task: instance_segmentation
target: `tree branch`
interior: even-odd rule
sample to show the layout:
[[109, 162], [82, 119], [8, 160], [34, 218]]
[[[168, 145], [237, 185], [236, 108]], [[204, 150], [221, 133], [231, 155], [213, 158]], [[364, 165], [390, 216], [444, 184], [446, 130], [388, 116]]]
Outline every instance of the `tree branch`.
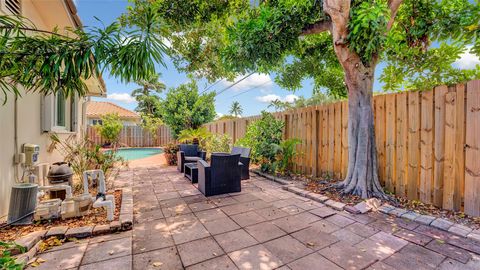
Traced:
[[388, 3], [389, 8], [391, 13], [390, 15], [390, 19], [387, 25], [387, 30], [390, 30], [393, 25], [398, 10], [403, 1], [404, 0], [389, 0]]
[[329, 31], [331, 32], [332, 26], [331, 22], [329, 21], [320, 21], [322, 22], [317, 22], [317, 23], [306, 26], [302, 31], [301, 36], [306, 35], [317, 34], [322, 32]]

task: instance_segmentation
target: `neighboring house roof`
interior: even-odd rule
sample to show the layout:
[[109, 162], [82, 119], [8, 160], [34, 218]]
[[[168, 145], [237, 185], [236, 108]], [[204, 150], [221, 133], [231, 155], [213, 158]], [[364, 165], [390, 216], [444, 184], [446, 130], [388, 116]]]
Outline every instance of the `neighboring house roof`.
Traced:
[[140, 116], [136, 113], [134, 112], [117, 105], [110, 102], [94, 101], [89, 101], [87, 104], [86, 112], [86, 116], [91, 118], [100, 117], [110, 113], [116, 113], [118, 114], [120, 118], [124, 118], [135, 119], [135, 120], [140, 119]]

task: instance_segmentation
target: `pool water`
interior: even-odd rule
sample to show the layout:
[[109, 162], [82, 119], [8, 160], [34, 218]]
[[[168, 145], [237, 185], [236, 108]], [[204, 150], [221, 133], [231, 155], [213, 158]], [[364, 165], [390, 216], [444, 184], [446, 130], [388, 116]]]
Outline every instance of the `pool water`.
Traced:
[[117, 155], [125, 159], [126, 160], [134, 160], [144, 158], [163, 153], [163, 150], [160, 148], [124, 148], [122, 149], [118, 149], [117, 151]]

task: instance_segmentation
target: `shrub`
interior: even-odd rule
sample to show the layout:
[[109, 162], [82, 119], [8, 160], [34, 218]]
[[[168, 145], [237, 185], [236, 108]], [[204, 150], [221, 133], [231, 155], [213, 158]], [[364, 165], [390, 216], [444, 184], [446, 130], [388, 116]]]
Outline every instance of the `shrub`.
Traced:
[[82, 179], [84, 170], [99, 169], [103, 170], [106, 176], [108, 176], [110, 171], [117, 162], [124, 162], [123, 158], [117, 156], [116, 151], [102, 151], [100, 146], [94, 144], [86, 137], [79, 139], [74, 135], [70, 136], [66, 140], [61, 140], [56, 134], [52, 134], [49, 138], [53, 141], [48, 151], [55, 149], [64, 157], [64, 161], [70, 164], [70, 166], [78, 179]]
[[163, 148], [166, 160], [168, 165], [172, 166], [177, 165], [177, 153], [179, 149], [177, 144], [171, 143], [170, 143], [163, 147]]
[[102, 125], [97, 125], [96, 128], [102, 137], [106, 142], [106, 144], [113, 144], [114, 148], [118, 141], [120, 133], [123, 127], [123, 125], [118, 114], [114, 113], [110, 114], [106, 114], [106, 115], [102, 117]]
[[20, 270], [24, 268], [24, 265], [22, 264], [17, 263], [15, 257], [12, 257], [11, 254], [10, 250], [16, 248], [20, 249], [21, 253], [25, 252], [25, 248], [14, 243], [12, 243], [0, 241], [0, 269], [13, 270]]
[[288, 139], [281, 142], [277, 149], [276, 154], [276, 170], [280, 173], [285, 175], [289, 175], [292, 171], [293, 165], [293, 160], [298, 154], [296, 150], [296, 145], [302, 142], [298, 139], [294, 138], [292, 139]]
[[150, 133], [154, 140], [155, 142], [157, 139], [157, 132], [159, 128], [163, 123], [163, 121], [159, 118], [151, 114], [143, 114], [142, 117], [142, 126], [144, 130], [148, 131], [148, 133]]
[[232, 141], [230, 137], [226, 134], [221, 135], [217, 134], [214, 134], [208, 138], [206, 142], [206, 146], [205, 149], [207, 153], [208, 158], [211, 154], [211, 153], [218, 152], [222, 152], [229, 153], [231, 150], [231, 143]]
[[254, 162], [259, 162], [261, 166], [261, 170], [264, 171], [275, 172], [276, 150], [281, 141], [284, 125], [283, 121], [275, 119], [272, 114], [264, 111], [260, 119], [254, 122], [248, 126], [245, 136], [236, 143], [236, 145], [243, 146], [251, 148], [251, 156]]

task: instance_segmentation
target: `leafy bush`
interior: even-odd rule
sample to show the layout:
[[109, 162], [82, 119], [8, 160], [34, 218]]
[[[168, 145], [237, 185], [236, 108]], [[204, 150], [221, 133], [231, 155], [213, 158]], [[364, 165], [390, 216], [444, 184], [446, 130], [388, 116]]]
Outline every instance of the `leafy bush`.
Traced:
[[163, 148], [165, 155], [166, 160], [168, 165], [173, 166], [177, 164], [177, 153], [179, 149], [178, 145], [173, 143], [170, 143], [163, 147]]
[[56, 134], [52, 134], [49, 138], [53, 141], [48, 151], [52, 151], [55, 149], [64, 157], [64, 161], [70, 164], [70, 166], [78, 179], [82, 179], [84, 170], [99, 169], [103, 170], [106, 176], [107, 176], [116, 163], [120, 162], [124, 162], [123, 158], [119, 157], [115, 151], [102, 151], [100, 146], [93, 143], [86, 137], [79, 139], [74, 135], [70, 136], [66, 140], [61, 140]]
[[142, 114], [142, 125], [143, 129], [148, 131], [152, 136], [155, 141], [157, 138], [157, 132], [159, 128], [163, 123], [163, 121], [159, 118], [151, 114]]
[[230, 137], [226, 134], [221, 135], [217, 134], [214, 134], [208, 138], [206, 142], [206, 146], [205, 149], [207, 151], [207, 155], [210, 157], [211, 153], [218, 152], [222, 152], [229, 153], [231, 150], [231, 143], [232, 141]]
[[296, 145], [302, 142], [298, 139], [294, 138], [292, 139], [288, 139], [281, 142], [277, 149], [276, 158], [276, 170], [280, 173], [284, 175], [288, 175], [292, 172], [293, 164], [293, 160], [298, 154], [296, 150]]
[[118, 141], [120, 133], [123, 127], [123, 125], [118, 114], [114, 113], [110, 114], [106, 114], [106, 115], [102, 117], [102, 125], [98, 125], [96, 126], [97, 130], [100, 134], [106, 141], [107, 144], [112, 144], [115, 146]]
[[0, 241], [0, 250], [1, 254], [0, 259], [0, 269], [11, 270], [19, 270], [23, 269], [23, 264], [20, 264], [16, 262], [15, 258], [11, 256], [11, 254], [10, 250], [16, 248], [20, 249], [21, 253], [25, 252], [25, 248], [21, 246], [11, 243]]
[[261, 171], [268, 171], [272, 172], [275, 171], [275, 166], [277, 147], [281, 142], [284, 125], [283, 121], [275, 119], [271, 113], [263, 111], [261, 118], [248, 126], [245, 136], [236, 143], [237, 145], [251, 148], [251, 156], [254, 162], [259, 162], [261, 166]]

